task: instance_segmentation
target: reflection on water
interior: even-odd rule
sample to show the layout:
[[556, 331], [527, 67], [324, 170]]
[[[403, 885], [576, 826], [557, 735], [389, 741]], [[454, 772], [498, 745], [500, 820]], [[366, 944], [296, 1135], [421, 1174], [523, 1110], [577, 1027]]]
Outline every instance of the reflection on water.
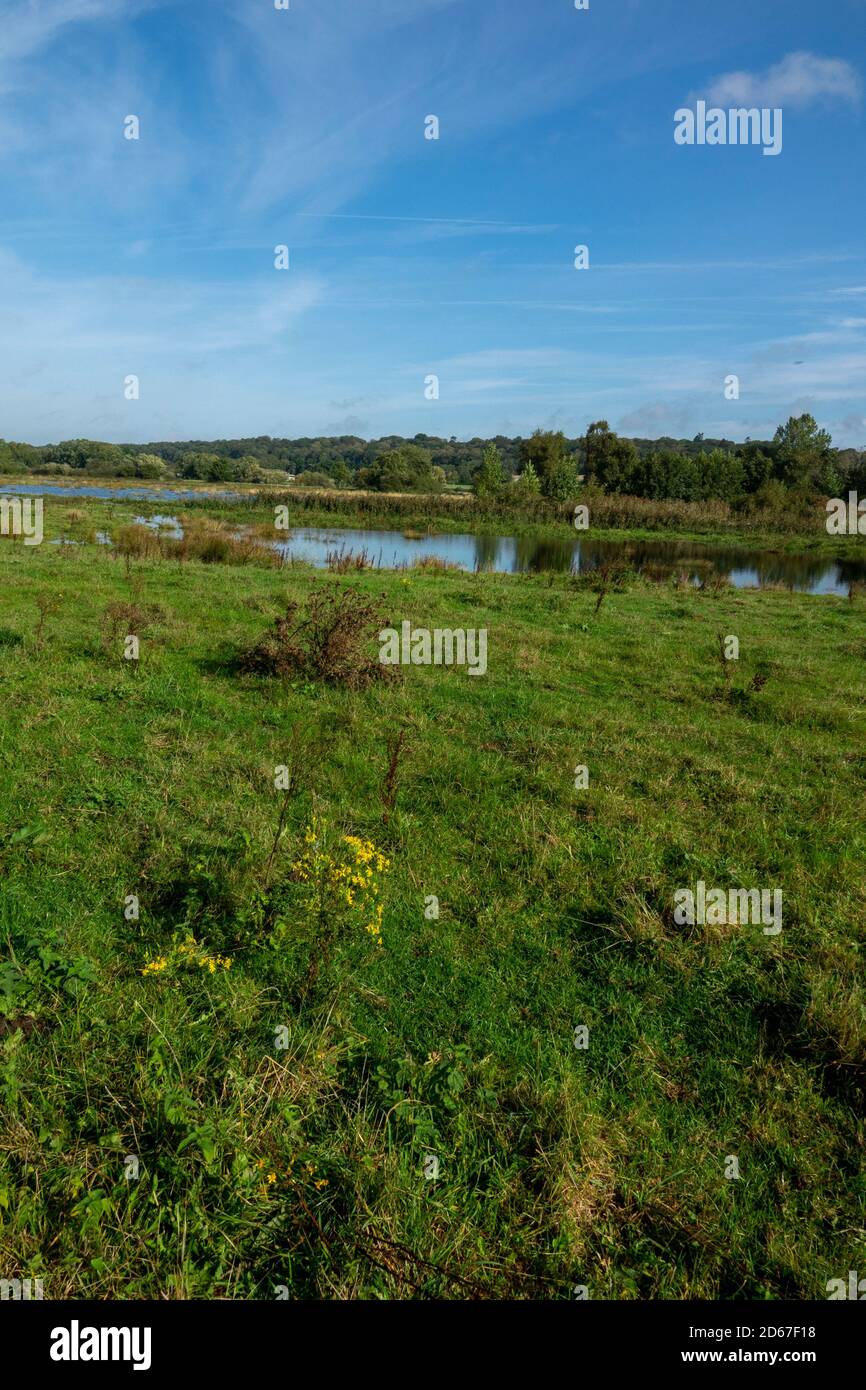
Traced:
[[388, 568], [411, 566], [426, 557], [435, 557], [465, 570], [485, 569], [510, 573], [530, 571], [584, 572], [606, 565], [625, 565], [633, 570], [684, 574], [695, 584], [715, 575], [726, 576], [735, 587], [778, 585], [804, 592], [847, 595], [852, 582], [866, 581], [866, 553], [863, 560], [837, 560], [801, 554], [784, 554], [753, 548], [719, 548], [668, 538], [650, 541], [629, 541], [588, 538], [561, 540], [485, 535], [442, 535], [411, 539], [390, 531], [297, 528], [287, 541], [276, 543], [285, 554], [324, 567], [329, 551], [366, 551], [370, 563]]

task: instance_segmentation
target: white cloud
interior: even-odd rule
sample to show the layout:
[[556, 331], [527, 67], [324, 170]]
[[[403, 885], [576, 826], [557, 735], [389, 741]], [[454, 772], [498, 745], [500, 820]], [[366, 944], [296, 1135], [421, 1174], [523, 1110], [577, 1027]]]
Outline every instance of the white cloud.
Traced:
[[845, 60], [821, 57], [806, 51], [787, 54], [781, 61], [762, 72], [736, 71], [725, 73], [713, 79], [705, 96], [714, 105], [723, 107], [742, 106], [803, 108], [817, 101], [844, 101], [857, 106], [862, 95], [862, 81], [856, 69]]

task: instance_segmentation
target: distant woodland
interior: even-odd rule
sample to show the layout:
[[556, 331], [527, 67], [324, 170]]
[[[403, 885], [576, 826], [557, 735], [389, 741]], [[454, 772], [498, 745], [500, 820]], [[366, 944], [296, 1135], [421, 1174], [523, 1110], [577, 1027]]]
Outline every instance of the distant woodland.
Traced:
[[341, 488], [362, 488], [378, 491], [434, 492], [463, 487], [488, 496], [507, 490], [565, 499], [588, 487], [645, 498], [696, 501], [715, 498], [734, 503], [753, 496], [769, 500], [790, 490], [836, 496], [850, 487], [866, 493], [866, 450], [834, 449], [830, 435], [807, 413], [780, 425], [772, 440], [736, 442], [724, 439], [625, 438], [617, 435], [603, 419], [592, 423], [583, 437], [569, 438], [559, 432], [539, 430], [527, 438], [501, 436], [463, 440], [419, 434], [410, 439], [395, 435], [368, 441], [355, 436], [286, 439], [267, 436], [229, 440], [156, 441], [138, 446], [79, 439], [41, 446], [0, 440], [0, 473], [154, 479], [198, 479], [213, 482], [255, 482]]

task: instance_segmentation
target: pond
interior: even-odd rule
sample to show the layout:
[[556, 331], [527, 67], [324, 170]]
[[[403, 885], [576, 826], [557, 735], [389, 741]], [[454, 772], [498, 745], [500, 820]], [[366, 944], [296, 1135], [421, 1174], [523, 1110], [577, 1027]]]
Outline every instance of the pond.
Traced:
[[[409, 568], [430, 557], [467, 571], [482, 569], [506, 573], [553, 571], [563, 573], [588, 571], [605, 566], [626, 565], [633, 570], [685, 574], [695, 585], [714, 576], [725, 576], [735, 588], [779, 586], [808, 593], [847, 596], [852, 583], [866, 582], [866, 553], [863, 560], [834, 560], [825, 556], [779, 553], [757, 548], [721, 548], [670, 538], [648, 541], [609, 540], [602, 538], [558, 539], [464, 534], [416, 535], [387, 530], [299, 527], [291, 529], [285, 541], [266, 542], [288, 556], [324, 569], [332, 555], [364, 555], [368, 564], [381, 569]], [[179, 535], [179, 524], [173, 516], [138, 520]]]
[[[808, 593], [847, 596], [852, 583], [866, 582], [866, 546], [863, 559], [834, 559], [825, 555], [785, 553], [747, 546], [721, 548], [667, 536], [639, 541], [600, 538], [548, 539], [502, 535], [434, 534], [423, 536], [391, 530], [297, 527], [288, 532], [286, 541], [269, 542], [284, 554], [324, 568], [333, 552], [365, 553], [368, 563], [381, 568], [411, 567], [429, 556], [468, 571], [480, 569], [509, 573], [532, 571], [580, 572], [622, 563], [638, 571], [682, 573], [696, 584], [714, 576], [724, 576], [737, 588], [779, 586]], [[179, 490], [163, 487], [133, 487], [111, 488], [41, 483], [2, 486], [2, 493], [177, 501], [234, 496], [238, 494]], [[178, 537], [183, 534], [175, 517], [152, 517], [145, 523], [170, 528], [169, 534]]]

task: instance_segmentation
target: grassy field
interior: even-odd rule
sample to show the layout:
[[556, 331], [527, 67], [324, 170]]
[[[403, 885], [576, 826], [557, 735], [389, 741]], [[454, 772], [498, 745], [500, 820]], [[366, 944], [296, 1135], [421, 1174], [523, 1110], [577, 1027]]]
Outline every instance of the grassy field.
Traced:
[[[237, 660], [285, 606], [347, 583], [311, 570], [119, 559], [104, 546], [33, 547], [2, 541], [0, 604], [0, 916], [0, 1275], [44, 1278], [45, 1298], [575, 1298], [759, 1299], [824, 1298], [826, 1281], [864, 1267], [863, 1156], [866, 706], [864, 601], [631, 583], [603, 596], [570, 577], [365, 572], [352, 583], [393, 624], [488, 629], [488, 674], [414, 666], [367, 687], [250, 673]], [[673, 893], [702, 879], [709, 885], [782, 888], [785, 926], [777, 937], [756, 926], [677, 926]], [[353, 903], [336, 886], [344, 866], [363, 869]], [[720, 663], [717, 634], [739, 636], [740, 661]], [[130, 627], [140, 636], [139, 660], [123, 659]], [[589, 787], [575, 788], [575, 766], [589, 768]], [[287, 767], [288, 790], [275, 788], [276, 767]]]

